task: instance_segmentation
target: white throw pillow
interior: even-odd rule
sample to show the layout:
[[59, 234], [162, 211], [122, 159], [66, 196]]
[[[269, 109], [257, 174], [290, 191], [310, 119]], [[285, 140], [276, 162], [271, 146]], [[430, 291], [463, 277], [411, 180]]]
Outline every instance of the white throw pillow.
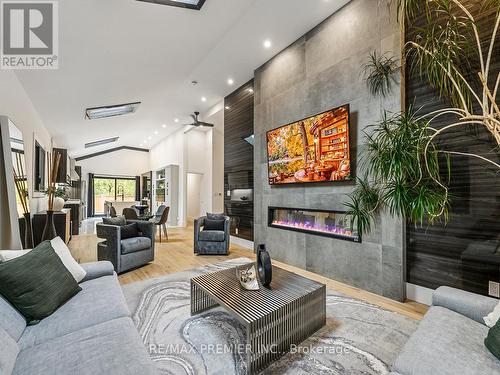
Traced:
[[500, 318], [500, 301], [496, 306], [492, 312], [485, 317], [483, 319], [487, 326], [491, 328], [492, 327], [495, 325]]
[[31, 249], [27, 250], [0, 250], [0, 263], [2, 262], [6, 262], [24, 255], [28, 253]]
[[65, 266], [72, 275], [78, 284], [82, 280], [83, 280], [86, 275], [86, 271], [78, 264], [71, 254], [69, 249], [64, 242], [59, 236], [50, 241], [53, 248]]

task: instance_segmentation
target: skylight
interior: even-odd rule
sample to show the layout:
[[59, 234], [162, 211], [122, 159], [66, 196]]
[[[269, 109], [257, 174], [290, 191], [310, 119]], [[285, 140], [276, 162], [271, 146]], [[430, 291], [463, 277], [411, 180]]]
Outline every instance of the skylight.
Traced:
[[98, 119], [109, 117], [124, 115], [134, 113], [138, 107], [142, 103], [138, 102], [130, 103], [99, 107], [93, 108], [87, 108], [85, 112], [85, 118], [89, 120], [93, 120]]
[[186, 8], [191, 9], [200, 10], [205, 2], [205, 0], [137, 0], [140, 1], [154, 3], [171, 6]]
[[116, 142], [119, 138], [120, 137], [114, 137], [112, 138], [104, 139], [87, 143], [85, 144], [85, 148], [89, 148], [107, 144]]

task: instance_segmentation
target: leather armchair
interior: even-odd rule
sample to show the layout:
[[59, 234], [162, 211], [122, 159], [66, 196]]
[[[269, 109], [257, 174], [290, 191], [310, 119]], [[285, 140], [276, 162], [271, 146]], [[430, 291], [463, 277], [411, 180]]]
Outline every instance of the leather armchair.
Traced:
[[100, 223], [96, 225], [98, 238], [106, 239], [97, 245], [98, 249], [98, 261], [108, 261], [112, 263], [116, 272], [119, 274], [129, 270], [143, 266], [154, 260], [155, 236], [153, 223], [145, 221], [134, 221], [128, 220], [126, 224], [137, 223], [139, 233], [138, 237], [125, 239], [121, 239], [121, 226], [102, 224]]
[[228, 255], [230, 243], [230, 218], [225, 215], [224, 227], [224, 231], [204, 231], [203, 229], [206, 216], [198, 218], [194, 222], [194, 253], [200, 255]]

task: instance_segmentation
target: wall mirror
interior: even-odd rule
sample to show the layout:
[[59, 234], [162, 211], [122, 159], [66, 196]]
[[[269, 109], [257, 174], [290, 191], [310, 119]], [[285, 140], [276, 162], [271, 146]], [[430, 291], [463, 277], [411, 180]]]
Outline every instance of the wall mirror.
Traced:
[[36, 139], [34, 139], [34, 144], [33, 148], [34, 152], [33, 159], [33, 188], [34, 196], [43, 196], [47, 188], [46, 183], [46, 152], [44, 149]]
[[29, 211], [28, 182], [27, 183], [28, 178], [26, 164], [25, 151], [25, 147], [22, 133], [13, 122], [9, 120], [10, 146], [11, 144], [12, 159], [14, 179], [16, 190], [16, 204], [19, 217], [22, 217], [24, 213], [30, 212]]
[[4, 116], [0, 116], [0, 211], [2, 214], [0, 218], [0, 249], [22, 249], [20, 230], [20, 218], [24, 212], [29, 212], [27, 188], [27, 181], [25, 157], [25, 146], [22, 133], [8, 117]]

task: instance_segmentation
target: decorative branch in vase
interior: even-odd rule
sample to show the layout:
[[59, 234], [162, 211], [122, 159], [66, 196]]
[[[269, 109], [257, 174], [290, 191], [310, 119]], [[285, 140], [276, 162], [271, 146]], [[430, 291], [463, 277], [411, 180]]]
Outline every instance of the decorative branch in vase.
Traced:
[[48, 202], [47, 216], [45, 225], [44, 230], [42, 236], [42, 241], [51, 240], [57, 236], [56, 230], [55, 230], [53, 214], [54, 214], [54, 200], [56, 192], [56, 181], [60, 160], [61, 155], [58, 153], [52, 155], [52, 157], [48, 158], [48, 184], [49, 186], [47, 190]]
[[31, 216], [29, 208], [28, 195], [27, 181], [23, 165], [22, 154], [15, 152], [15, 165], [13, 168], [15, 187], [17, 191], [19, 200], [22, 210], [25, 223], [24, 238], [24, 248], [28, 249], [33, 247], [33, 241], [31, 220]]

